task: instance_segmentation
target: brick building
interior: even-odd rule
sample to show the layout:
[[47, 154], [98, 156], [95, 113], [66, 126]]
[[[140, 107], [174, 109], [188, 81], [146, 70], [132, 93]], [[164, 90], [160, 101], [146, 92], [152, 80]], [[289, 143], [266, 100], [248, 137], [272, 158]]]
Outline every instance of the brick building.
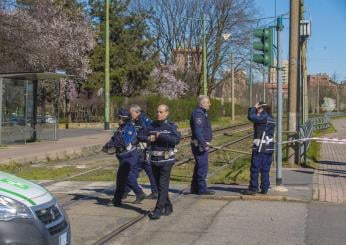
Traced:
[[176, 65], [178, 69], [178, 70], [182, 71], [193, 68], [196, 71], [200, 72], [202, 68], [202, 50], [195, 48], [178, 48], [173, 51], [173, 60]]

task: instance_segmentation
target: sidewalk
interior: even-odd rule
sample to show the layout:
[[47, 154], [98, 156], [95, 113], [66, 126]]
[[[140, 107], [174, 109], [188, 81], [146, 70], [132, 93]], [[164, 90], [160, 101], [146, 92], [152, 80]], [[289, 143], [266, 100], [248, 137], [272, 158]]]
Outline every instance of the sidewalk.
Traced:
[[67, 157], [80, 156], [78, 155], [89, 154], [96, 151], [99, 151], [104, 144], [113, 135], [113, 131], [94, 131], [93, 132], [85, 133], [79, 136], [78, 134], [71, 137], [66, 137], [62, 138], [57, 141], [44, 141], [19, 145], [9, 145], [5, 148], [0, 149], [0, 164], [17, 163], [28, 163], [42, 161], [54, 160], [63, 159]]
[[215, 190], [217, 195], [212, 196], [208, 196], [202, 197], [207, 199], [228, 200], [249, 200], [284, 201], [307, 202], [311, 202], [313, 195], [313, 178], [314, 172], [312, 169], [294, 168], [283, 168], [283, 186], [288, 190], [283, 192], [276, 190], [275, 179], [275, 171], [272, 171], [270, 178], [271, 183], [271, 187], [267, 195], [258, 194], [251, 196], [243, 195], [242, 192], [247, 189], [248, 189], [248, 185], [226, 185], [218, 184], [210, 185], [210, 189]]
[[[316, 183], [314, 187], [314, 199], [324, 202], [329, 202], [342, 204], [346, 204], [346, 145], [342, 144], [330, 144], [322, 143], [321, 152], [321, 160], [319, 163], [319, 168], [315, 172], [314, 179], [314, 183]], [[337, 132], [325, 136], [327, 137], [345, 139], [346, 137], [346, 118], [336, 119], [332, 122], [337, 131]]]

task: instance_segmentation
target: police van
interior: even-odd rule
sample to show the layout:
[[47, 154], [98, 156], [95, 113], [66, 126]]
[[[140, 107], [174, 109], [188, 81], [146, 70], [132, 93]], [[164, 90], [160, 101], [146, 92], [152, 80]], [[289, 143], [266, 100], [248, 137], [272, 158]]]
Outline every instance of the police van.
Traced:
[[40, 185], [34, 183], [0, 171], [0, 244], [55, 245], [66, 245], [70, 244], [70, 226], [67, 215], [50, 192]]

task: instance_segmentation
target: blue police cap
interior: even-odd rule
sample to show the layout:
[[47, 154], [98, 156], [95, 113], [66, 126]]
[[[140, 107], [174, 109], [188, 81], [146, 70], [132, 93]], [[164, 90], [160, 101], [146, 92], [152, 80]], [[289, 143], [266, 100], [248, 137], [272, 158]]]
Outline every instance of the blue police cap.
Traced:
[[117, 113], [117, 116], [120, 117], [124, 118], [128, 118], [130, 115], [127, 109], [121, 108], [120, 108]]

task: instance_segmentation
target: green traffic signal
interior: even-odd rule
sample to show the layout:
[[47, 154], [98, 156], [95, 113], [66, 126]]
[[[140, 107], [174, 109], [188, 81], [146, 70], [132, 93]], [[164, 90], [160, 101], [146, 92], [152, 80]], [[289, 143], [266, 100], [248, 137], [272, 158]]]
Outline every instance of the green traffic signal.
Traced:
[[272, 28], [267, 28], [263, 29], [258, 29], [254, 30], [253, 35], [258, 38], [260, 38], [260, 42], [254, 42], [253, 45], [253, 49], [260, 51], [258, 54], [254, 54], [253, 57], [253, 61], [257, 63], [262, 64], [266, 66], [272, 66], [273, 64], [273, 32]]

